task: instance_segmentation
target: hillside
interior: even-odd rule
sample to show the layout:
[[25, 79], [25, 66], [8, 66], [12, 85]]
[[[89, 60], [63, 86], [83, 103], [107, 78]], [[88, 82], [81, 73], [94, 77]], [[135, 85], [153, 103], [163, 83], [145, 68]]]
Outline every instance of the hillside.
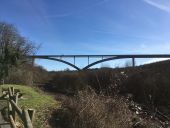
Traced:
[[[68, 71], [52, 72], [48, 72], [41, 67], [34, 67], [33, 73], [34, 75], [33, 79], [36, 86], [52, 95], [56, 97], [56, 101], [60, 101], [62, 105], [60, 109], [56, 109], [49, 114], [53, 119], [57, 119], [57, 122], [53, 121], [52, 125], [53, 127], [58, 126], [62, 128], [108, 128], [132, 128], [130, 127], [139, 128], [159, 128], [161, 127], [166, 128], [169, 126], [170, 116], [170, 81], [169, 77], [170, 73], [170, 60], [139, 66], [134, 68], [130, 67], [122, 68], [118, 68], [114, 69], [110, 68], [92, 69], [84, 71]], [[16, 75], [14, 80], [12, 74], [9, 82], [20, 83], [21, 76], [24, 75], [22, 82], [26, 81], [28, 76], [21, 72], [22, 70], [20, 68], [18, 77]], [[35, 102], [39, 104], [45, 104], [41, 98], [45, 93], [39, 93], [43, 95], [36, 97], [35, 95], [35, 100], [25, 102], [24, 100], [20, 102], [26, 106]], [[32, 94], [27, 87], [23, 86], [27, 91], [29, 98]], [[35, 106], [39, 110], [41, 110], [39, 114], [45, 116], [45, 112], [41, 113], [42, 109], [41, 109], [36, 105]], [[26, 68], [24, 68], [24, 72], [26, 72]], [[123, 120], [125, 116], [126, 120]], [[53, 110], [53, 108], [49, 110]]]
[[[120, 68], [115, 69], [109, 68], [94, 69], [80, 72], [73, 71], [53, 72], [52, 77], [47, 83], [43, 86], [44, 90], [51, 92], [55, 94], [61, 93], [65, 95], [64, 97], [56, 95], [56, 99], [62, 100], [64, 107], [69, 108], [66, 112], [64, 111], [65, 116], [60, 118], [65, 120], [68, 122], [72, 122], [76, 117], [72, 116], [77, 113], [82, 109], [86, 112], [84, 116], [79, 115], [80, 120], [77, 123], [83, 124], [82, 120], [86, 120], [87, 122], [90, 121], [83, 116], [88, 117], [90, 113], [97, 114], [96, 112], [106, 112], [107, 106], [119, 104], [123, 111], [127, 111], [131, 110], [133, 112], [130, 114], [129, 112], [127, 119], [133, 120], [134, 116], [130, 116], [134, 112], [138, 119], [143, 123], [143, 127], [163, 127], [167, 127], [170, 117], [169, 112], [170, 114], [170, 81], [169, 77], [170, 73], [170, 60], [144, 65], [133, 68], [132, 67]], [[96, 109], [92, 109], [89, 105], [96, 105]], [[113, 111], [121, 111], [121, 110], [114, 108]], [[121, 127], [126, 127], [119, 121]], [[98, 108], [97, 106], [106, 106], [103, 108]], [[121, 120], [121, 116], [118, 116], [118, 121]], [[94, 91], [87, 93], [89, 89]], [[121, 97], [126, 101], [120, 101]], [[145, 118], [149, 119], [146, 124]], [[98, 96], [93, 100], [94, 95]], [[91, 108], [93, 112], [87, 110]], [[129, 121], [127, 127], [130, 126], [130, 122]], [[124, 117], [127, 114], [122, 113]], [[152, 123], [157, 125], [151, 126]], [[84, 96], [81, 95], [80, 92], [84, 94]], [[108, 100], [108, 103], [103, 102]], [[86, 124], [86, 127], [91, 127]], [[109, 101], [112, 101], [111, 105]], [[99, 105], [98, 102], [102, 102]], [[113, 118], [113, 120], [117, 120], [117, 119]], [[161, 122], [161, 126], [160, 126], [159, 122]], [[68, 125], [73, 125], [72, 123]], [[82, 107], [86, 106], [87, 108]], [[109, 115], [105, 115], [106, 117]], [[71, 119], [69, 118], [71, 115]], [[117, 125], [114, 127], [118, 127]]]

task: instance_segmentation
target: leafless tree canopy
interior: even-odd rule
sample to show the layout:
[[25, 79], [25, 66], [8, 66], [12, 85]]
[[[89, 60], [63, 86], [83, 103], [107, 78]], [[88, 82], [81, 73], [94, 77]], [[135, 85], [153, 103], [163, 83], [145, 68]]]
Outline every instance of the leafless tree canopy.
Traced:
[[36, 48], [34, 44], [30, 41], [24, 37], [22, 37], [14, 26], [10, 24], [4, 22], [0, 22], [0, 77], [1, 79], [8, 75], [8, 72], [11, 67], [19, 65], [23, 60], [25, 60], [27, 55], [34, 54], [35, 52], [35, 48]]

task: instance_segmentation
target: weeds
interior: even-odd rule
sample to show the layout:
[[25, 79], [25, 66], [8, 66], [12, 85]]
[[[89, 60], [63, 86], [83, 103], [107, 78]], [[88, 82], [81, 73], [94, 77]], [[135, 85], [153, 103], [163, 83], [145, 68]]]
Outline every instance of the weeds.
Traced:
[[102, 95], [98, 96], [93, 89], [89, 89], [84, 91], [79, 91], [77, 95], [73, 98], [65, 100], [63, 104], [63, 110], [62, 108], [58, 114], [58, 115], [60, 119], [63, 123], [63, 127], [72, 128], [127, 128], [131, 126], [131, 119], [133, 114], [129, 111], [127, 104], [126, 104], [124, 99], [116, 97], [112, 98], [109, 98]]

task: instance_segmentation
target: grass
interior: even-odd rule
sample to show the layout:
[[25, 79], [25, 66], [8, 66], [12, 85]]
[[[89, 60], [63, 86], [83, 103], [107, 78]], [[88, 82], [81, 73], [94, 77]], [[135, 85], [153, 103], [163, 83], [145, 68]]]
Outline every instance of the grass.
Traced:
[[1, 85], [1, 88], [7, 88], [11, 86], [12, 86], [16, 89], [19, 89], [23, 94], [23, 98], [19, 99], [18, 103], [19, 107], [24, 108], [31, 108], [36, 110], [36, 112], [34, 122], [34, 127], [38, 128], [42, 128], [47, 127], [45, 128], [50, 128], [49, 124], [48, 126], [48, 121], [51, 115], [53, 110], [57, 108], [59, 105], [59, 103], [51, 96], [46, 94], [40, 90], [35, 88], [29, 87], [31, 86], [15, 85]]

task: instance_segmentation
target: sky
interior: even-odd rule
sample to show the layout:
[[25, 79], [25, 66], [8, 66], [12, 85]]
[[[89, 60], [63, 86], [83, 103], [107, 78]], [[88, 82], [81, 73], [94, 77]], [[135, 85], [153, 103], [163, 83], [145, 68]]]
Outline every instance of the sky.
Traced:
[[[40, 47], [37, 53], [38, 55], [73, 54], [168, 54], [170, 50], [170, 0], [0, 0], [0, 21], [4, 21], [16, 26], [21, 35], [26, 37]], [[43, 66], [49, 70], [55, 70], [68, 68], [68, 66], [61, 63], [44, 60], [36, 60], [36, 63]], [[76, 64], [81, 67], [85, 66], [87, 64], [87, 60], [80, 60], [76, 60]], [[119, 65], [119, 61], [114, 64], [107, 61], [105, 65]], [[144, 60], [147, 62], [156, 60]], [[71, 62], [74, 60], [68, 60]]]

